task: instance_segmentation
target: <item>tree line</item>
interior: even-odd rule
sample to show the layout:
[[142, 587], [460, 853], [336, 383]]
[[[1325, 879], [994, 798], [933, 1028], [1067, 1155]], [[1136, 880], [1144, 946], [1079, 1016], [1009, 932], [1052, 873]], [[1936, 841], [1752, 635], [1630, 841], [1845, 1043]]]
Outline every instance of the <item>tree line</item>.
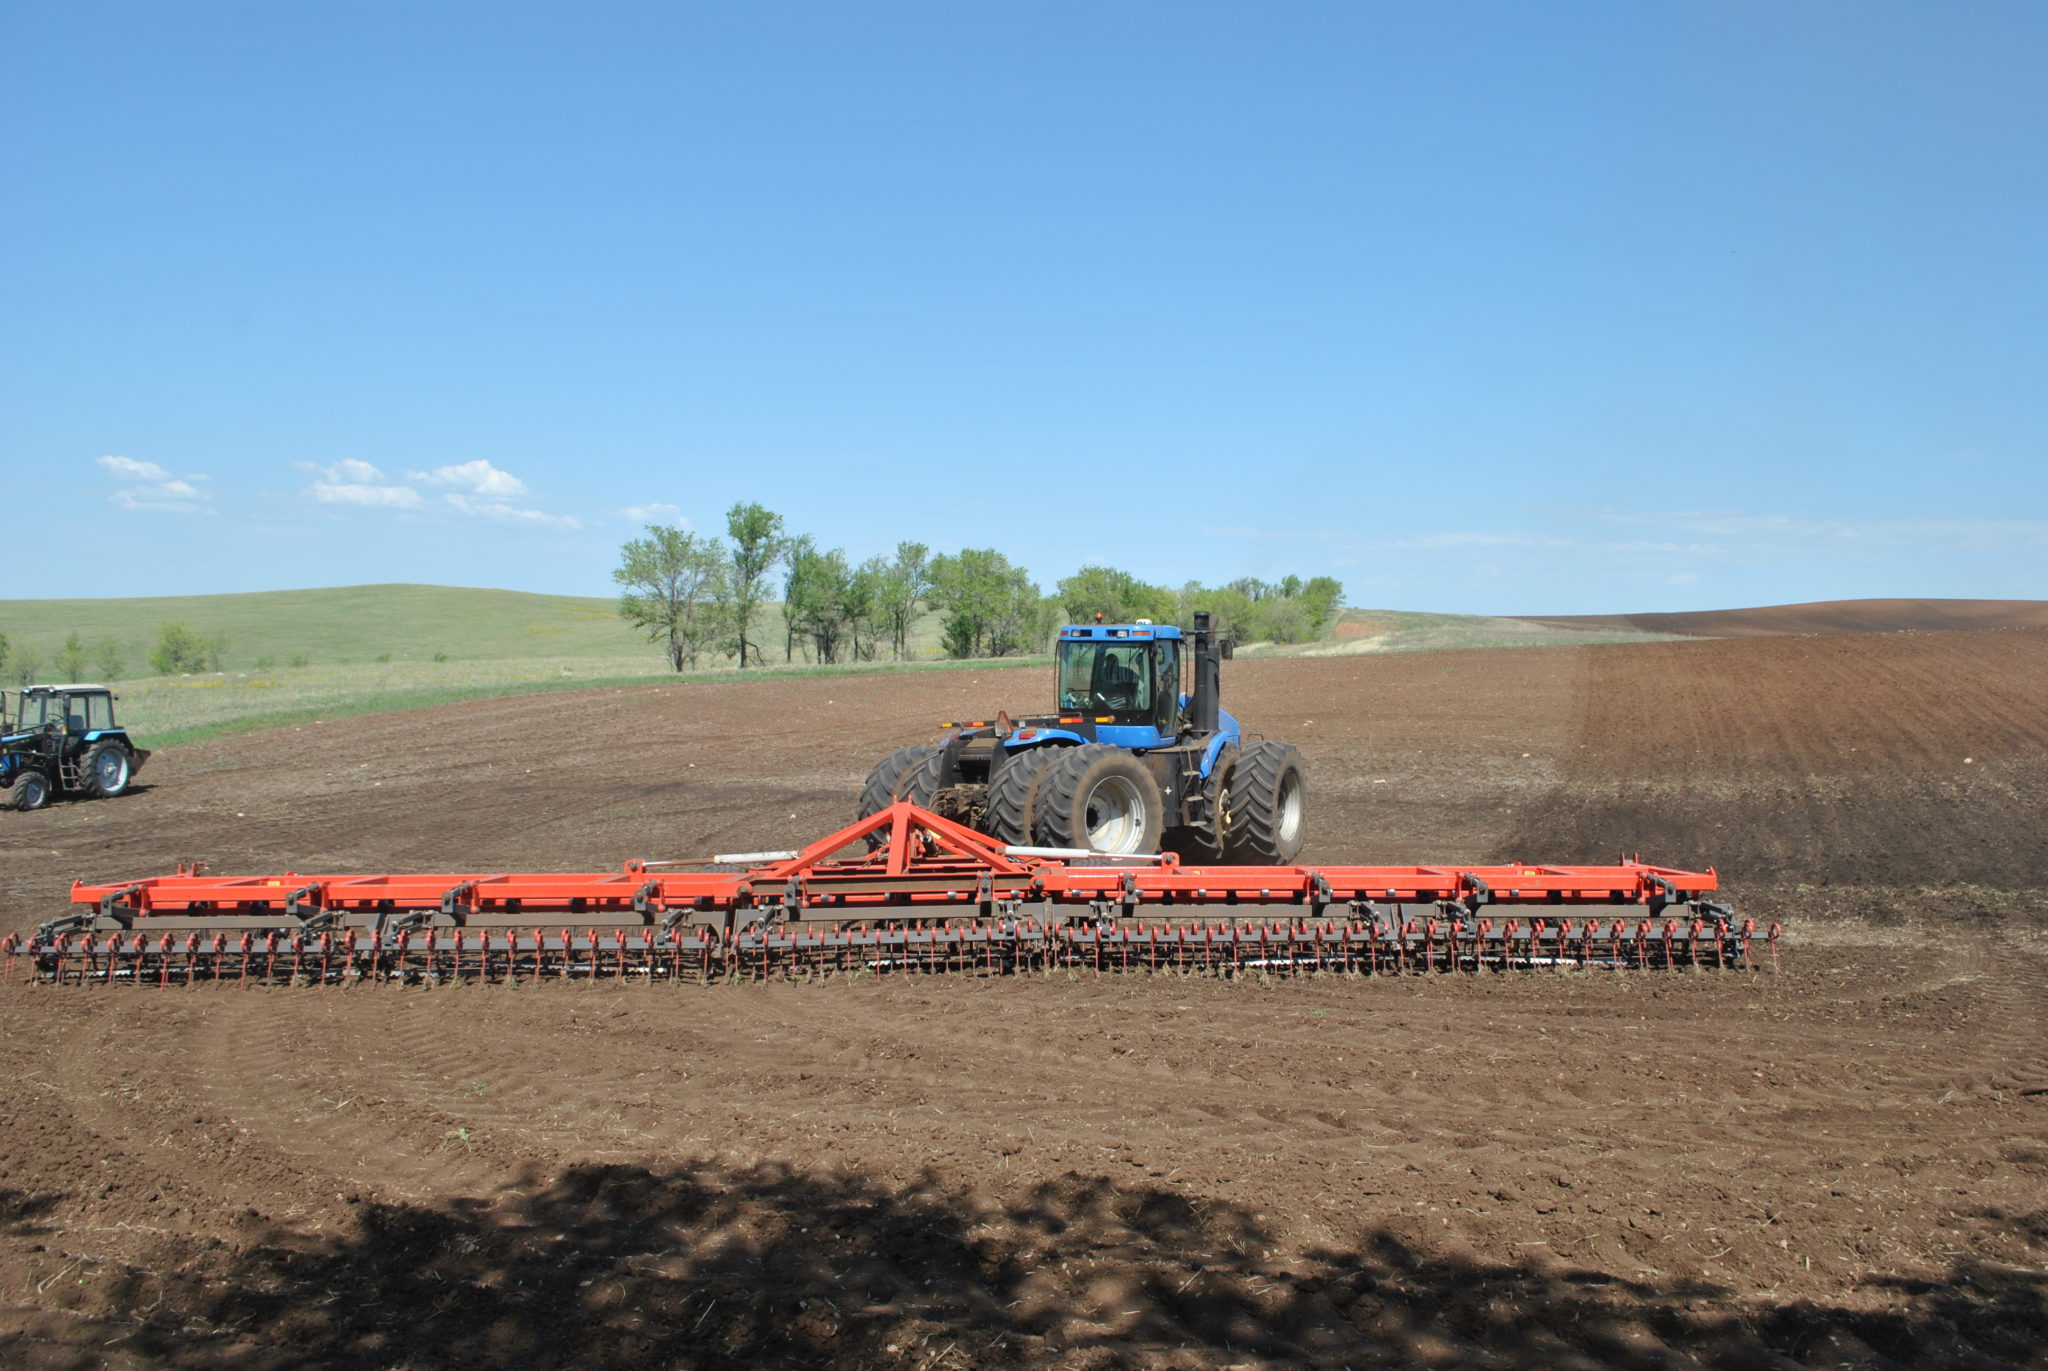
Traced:
[[1191, 581], [1175, 590], [1151, 585], [1122, 570], [1088, 565], [1044, 595], [1025, 569], [990, 547], [934, 556], [924, 543], [901, 542], [892, 557], [876, 555], [854, 566], [841, 549], [821, 550], [810, 534], [789, 535], [779, 514], [745, 501], [726, 512], [726, 537], [657, 524], [623, 546], [616, 571], [620, 615], [659, 645], [676, 672], [694, 668], [707, 656], [736, 660], [741, 668], [760, 663], [766, 655], [756, 633], [763, 603], [781, 589], [784, 659], [831, 663], [908, 657], [915, 624], [928, 610], [942, 614], [941, 648], [953, 658], [996, 657], [1046, 650], [1059, 624], [1094, 619], [1125, 622], [1140, 618], [1190, 627], [1195, 609], [1209, 610], [1224, 642], [1303, 642], [1317, 636], [1341, 603], [1342, 585], [1328, 576], [1271, 583], [1249, 578], [1212, 588]]
[[[54, 672], [52, 679], [73, 685], [91, 676], [103, 682], [124, 679], [128, 665], [120, 645], [109, 635], [88, 646], [79, 632], [73, 631], [47, 661], [41, 648], [24, 640], [11, 641], [0, 632], [0, 679], [26, 687], [45, 679], [46, 671]], [[161, 622], [156, 643], [146, 654], [151, 669], [158, 675], [187, 674], [219, 670], [228, 641], [225, 633], [203, 636], [178, 619]]]

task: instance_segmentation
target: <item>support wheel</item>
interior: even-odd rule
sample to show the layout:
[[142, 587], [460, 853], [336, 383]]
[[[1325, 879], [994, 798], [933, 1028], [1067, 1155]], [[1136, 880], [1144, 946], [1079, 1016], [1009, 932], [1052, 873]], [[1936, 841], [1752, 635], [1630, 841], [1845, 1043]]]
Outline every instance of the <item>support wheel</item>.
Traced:
[[53, 791], [49, 776], [42, 771], [34, 768], [26, 768], [17, 773], [9, 795], [14, 808], [24, 811], [38, 810], [45, 807], [50, 801]]
[[1243, 746], [1229, 781], [1228, 860], [1241, 864], [1278, 865], [1292, 863], [1305, 841], [1306, 793], [1305, 768], [1298, 750], [1291, 744], [1260, 740]]
[[1146, 765], [1131, 753], [1108, 745], [1092, 744], [1070, 749], [1042, 779], [1037, 796], [1036, 830], [1041, 843], [1119, 855], [1158, 852], [1163, 823], [1164, 797]]
[[126, 747], [117, 741], [105, 740], [94, 745], [83, 760], [84, 787], [90, 795], [100, 798], [113, 798], [127, 791], [132, 775], [132, 759]]
[[987, 802], [987, 831], [1006, 845], [1029, 845], [1033, 843], [1038, 798], [1043, 780], [1049, 771], [1065, 754], [1063, 748], [1039, 747], [1009, 754], [996, 769], [989, 786]]

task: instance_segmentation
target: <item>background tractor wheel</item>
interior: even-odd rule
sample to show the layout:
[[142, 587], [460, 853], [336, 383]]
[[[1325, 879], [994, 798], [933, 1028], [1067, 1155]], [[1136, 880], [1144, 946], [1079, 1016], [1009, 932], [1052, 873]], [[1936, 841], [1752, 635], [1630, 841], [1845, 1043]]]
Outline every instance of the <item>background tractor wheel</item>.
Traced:
[[1120, 855], [1158, 852], [1163, 823], [1163, 797], [1149, 769], [1139, 759], [1121, 749], [1098, 743], [1071, 749], [1048, 772], [1039, 785], [1036, 807], [1036, 826], [1039, 842], [1049, 846], [1079, 848]]
[[1291, 864], [1303, 846], [1306, 829], [1306, 797], [1305, 768], [1298, 750], [1290, 744], [1261, 740], [1243, 746], [1229, 781], [1230, 799], [1228, 860], [1242, 864]]
[[27, 768], [17, 773], [9, 797], [14, 808], [25, 811], [41, 809], [47, 805], [52, 795], [52, 786], [47, 774], [34, 768]]
[[132, 775], [132, 759], [127, 749], [118, 742], [109, 740], [95, 744], [85, 757], [82, 768], [84, 787], [90, 795], [100, 798], [112, 798], [121, 794], [128, 788]]
[[1064, 756], [1064, 748], [1040, 747], [1034, 749], [1012, 753], [997, 767], [989, 786], [987, 805], [987, 831], [1006, 845], [1029, 845], [1033, 844], [1038, 794], [1048, 770]]
[[940, 751], [938, 747], [931, 745], [912, 745], [895, 750], [883, 758], [871, 771], [861, 792], [856, 819], [866, 818], [881, 811], [902, 796], [902, 787], [910, 772], [919, 764]]
[[934, 747], [930, 753], [905, 772], [898, 788], [898, 797], [928, 810], [933, 807], [934, 796], [944, 785], [945, 758], [943, 749]]

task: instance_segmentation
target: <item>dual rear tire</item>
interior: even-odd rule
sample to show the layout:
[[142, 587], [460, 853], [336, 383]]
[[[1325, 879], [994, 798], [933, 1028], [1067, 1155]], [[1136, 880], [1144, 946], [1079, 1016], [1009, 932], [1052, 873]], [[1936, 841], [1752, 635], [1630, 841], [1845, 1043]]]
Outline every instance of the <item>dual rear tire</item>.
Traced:
[[[1071, 747], [1034, 749], [1012, 754], [997, 767], [987, 789], [986, 830], [1004, 844], [1071, 848], [1118, 855], [1158, 853], [1166, 826], [1165, 803], [1159, 785], [1144, 761], [1130, 752], [1100, 743]], [[1216, 808], [1221, 817], [1223, 860], [1236, 865], [1286, 865], [1296, 859], [1306, 838], [1306, 776], [1299, 750], [1290, 744], [1261, 740], [1242, 746], [1223, 781]], [[917, 744], [891, 752], [872, 770], [862, 791], [858, 817], [866, 818], [902, 798], [929, 808], [941, 778], [942, 749]]]
[[1246, 865], [1287, 865], [1296, 859], [1306, 838], [1306, 771], [1297, 747], [1262, 739], [1243, 746], [1224, 784], [1225, 790], [1219, 806], [1224, 817], [1224, 861]]
[[1037, 789], [1034, 818], [1037, 835], [1044, 845], [1120, 855], [1157, 853], [1164, 825], [1164, 802], [1159, 786], [1145, 763], [1128, 751], [1102, 744], [1088, 744], [1064, 750], [1046, 769]]

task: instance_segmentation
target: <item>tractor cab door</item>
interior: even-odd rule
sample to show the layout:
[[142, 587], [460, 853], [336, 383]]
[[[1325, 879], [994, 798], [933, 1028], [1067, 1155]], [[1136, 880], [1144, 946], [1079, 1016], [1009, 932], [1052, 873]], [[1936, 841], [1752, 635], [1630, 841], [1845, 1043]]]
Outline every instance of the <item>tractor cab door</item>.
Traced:
[[67, 707], [67, 714], [74, 732], [92, 734], [112, 729], [114, 725], [111, 695], [100, 692], [71, 695]]

